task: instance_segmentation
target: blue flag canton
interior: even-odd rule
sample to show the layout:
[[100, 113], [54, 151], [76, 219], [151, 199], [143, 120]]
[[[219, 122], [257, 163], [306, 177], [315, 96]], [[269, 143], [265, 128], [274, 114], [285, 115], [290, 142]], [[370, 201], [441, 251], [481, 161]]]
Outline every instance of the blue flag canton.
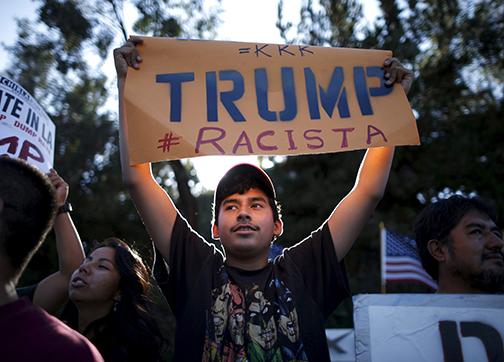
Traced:
[[415, 240], [403, 235], [398, 234], [394, 232], [387, 230], [386, 233], [386, 256], [404, 256], [413, 258], [419, 260], [419, 257], [417, 251], [416, 244]]

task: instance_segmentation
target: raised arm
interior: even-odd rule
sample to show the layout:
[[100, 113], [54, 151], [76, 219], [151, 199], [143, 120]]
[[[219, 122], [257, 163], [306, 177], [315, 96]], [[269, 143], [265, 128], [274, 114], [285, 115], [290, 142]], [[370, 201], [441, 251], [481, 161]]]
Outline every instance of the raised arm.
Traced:
[[[389, 176], [394, 154], [394, 147], [380, 147], [368, 149], [361, 163], [354, 186], [347, 196], [338, 204], [327, 221], [337, 255], [339, 260], [343, 259], [353, 244], [384, 194]], [[386, 83], [391, 85], [397, 82], [401, 84], [407, 94], [409, 90], [413, 79], [413, 73], [404, 68], [398, 60], [394, 58], [385, 60], [384, 67]]]
[[[68, 212], [63, 212], [56, 216], [53, 228], [55, 232], [59, 266], [59, 270], [41, 281], [36, 287], [34, 295], [33, 302], [52, 314], [58, 314], [68, 299], [68, 285], [72, 274], [79, 266], [85, 257], [80, 238], [78, 233]], [[63, 206], [67, 200], [68, 194], [68, 184], [52, 168], [48, 175], [49, 178], [56, 190], [58, 206]]]
[[157, 248], [167, 260], [169, 255], [171, 235], [176, 216], [177, 210], [168, 194], [163, 190], [153, 177], [150, 163], [130, 165], [128, 145], [128, 129], [126, 119], [124, 93], [127, 74], [129, 68], [139, 69], [142, 60], [137, 47], [142, 45], [141, 39], [131, 38], [125, 45], [114, 50], [114, 58], [117, 74], [119, 101], [119, 121], [120, 151], [123, 181], [129, 192], [152, 240]]

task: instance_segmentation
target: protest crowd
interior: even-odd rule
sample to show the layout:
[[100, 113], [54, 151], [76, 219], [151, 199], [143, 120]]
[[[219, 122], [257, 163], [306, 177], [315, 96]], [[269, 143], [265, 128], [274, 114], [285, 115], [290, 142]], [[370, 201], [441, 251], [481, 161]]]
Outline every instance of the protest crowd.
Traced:
[[[0, 156], [0, 356], [1, 361], [164, 361], [169, 343], [158, 321], [164, 317], [154, 297], [156, 289], [165, 298], [176, 320], [173, 359], [177, 361], [329, 361], [330, 357], [324, 325], [331, 314], [351, 293], [344, 261], [385, 193], [394, 156], [395, 144], [368, 147], [357, 171], [354, 186], [341, 200], [334, 199], [334, 209], [309, 236], [300, 235], [292, 245], [270, 258], [270, 249], [284, 231], [281, 206], [277, 196], [277, 187], [265, 170], [251, 164], [241, 163], [230, 168], [220, 180], [213, 195], [211, 236], [221, 244], [205, 240], [186, 219], [171, 197], [154, 177], [150, 162], [131, 162], [131, 139], [141, 136], [131, 129], [127, 80], [142, 70], [148, 61], [143, 52], [147, 45], [143, 38], [133, 37], [114, 51], [119, 99], [119, 131], [122, 180], [152, 241], [153, 265], [144, 261], [134, 246], [112, 235], [89, 250], [84, 250], [78, 228], [73, 222], [68, 185], [53, 167], [45, 174], [24, 160], [41, 158], [33, 146], [26, 146], [24, 157]], [[411, 223], [415, 233], [416, 253], [425, 273], [437, 286], [436, 294], [504, 294], [504, 239], [492, 203], [476, 197], [455, 195], [429, 204]], [[19, 282], [23, 272], [51, 229], [55, 235], [59, 270], [33, 285], [21, 286]], [[407, 95], [415, 75], [396, 58], [386, 58], [380, 66], [382, 86]], [[225, 109], [233, 109], [236, 100], [230, 92], [219, 93]], [[383, 131], [369, 128], [363, 142], [386, 138]], [[504, 360], [500, 347], [487, 347], [487, 354], [499, 361]], [[257, 142], [259, 146], [274, 152], [265, 132]], [[182, 91], [186, 81], [170, 80], [171, 92]], [[314, 148], [318, 141], [312, 133], [304, 136]], [[328, 103], [328, 98], [322, 88], [320, 97]], [[248, 144], [244, 136], [236, 148]], [[338, 94], [346, 94], [335, 86]]]

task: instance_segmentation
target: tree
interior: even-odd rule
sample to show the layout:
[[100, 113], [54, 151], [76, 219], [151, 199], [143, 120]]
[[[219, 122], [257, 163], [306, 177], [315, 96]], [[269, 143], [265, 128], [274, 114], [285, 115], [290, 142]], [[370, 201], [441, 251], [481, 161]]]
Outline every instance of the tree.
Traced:
[[[122, 186], [119, 167], [116, 123], [116, 114], [105, 106], [110, 96], [111, 83], [100, 69], [93, 69], [88, 60], [91, 56], [103, 64], [118, 34], [127, 35], [122, 12], [125, 2], [118, 0], [97, 1], [45, 0], [39, 2], [38, 19], [32, 23], [22, 19], [19, 23], [18, 41], [9, 50], [12, 56], [12, 65], [6, 72], [35, 96], [57, 126], [55, 164], [61, 174], [70, 185], [72, 202], [77, 206], [74, 216], [85, 240], [100, 240], [108, 236], [113, 235], [145, 243], [147, 238], [137, 215]], [[164, 1], [139, 1], [133, 2], [140, 16], [134, 25], [135, 32], [158, 36], [212, 36], [218, 13], [213, 10], [208, 14], [202, 11], [203, 1], [183, 1], [168, 7]], [[197, 178], [190, 165], [172, 161], [169, 167], [158, 165], [154, 169], [158, 181], [168, 189], [178, 206], [190, 220], [194, 220], [197, 213], [197, 205], [188, 185], [189, 181], [197, 182]], [[40, 273], [26, 274], [27, 281], [34, 281], [47, 274], [47, 268], [40, 268]]]
[[[353, 292], [379, 292], [379, 242], [378, 223], [383, 220], [389, 228], [405, 233], [411, 233], [413, 221], [421, 209], [432, 200], [457, 192], [476, 194], [494, 200], [500, 215], [504, 212], [504, 189], [499, 185], [504, 173], [500, 166], [504, 160], [499, 135], [504, 134], [503, 113], [503, 81], [504, 37], [501, 7], [494, 2], [485, 0], [468, 2], [431, 0], [401, 2], [393, 0], [379, 0], [382, 14], [371, 24], [365, 24], [358, 2], [349, 0], [320, 0], [317, 4], [309, 0], [303, 2], [297, 36], [286, 38], [293, 25], [283, 21], [282, 14], [283, 2], [279, 3], [279, 18], [277, 26], [288, 42], [303, 42], [315, 45], [342, 46], [389, 49], [415, 72], [416, 80], [408, 97], [416, 113], [422, 146], [399, 148], [397, 152], [387, 193], [377, 212], [346, 259]], [[359, 153], [310, 156], [290, 158], [272, 168], [273, 178], [280, 184], [278, 194], [286, 209], [286, 239], [309, 232], [334, 206], [333, 202], [347, 192], [355, 175]], [[331, 322], [351, 325], [351, 316], [343, 311]], [[412, 290], [403, 285], [394, 290]]]
[[[18, 21], [18, 41], [8, 49], [12, 58], [7, 74], [28, 90], [44, 108], [57, 127], [55, 157], [55, 167], [70, 186], [70, 199], [76, 210], [72, 216], [86, 244], [112, 236], [120, 237], [133, 244], [139, 249], [147, 263], [151, 263], [152, 246], [134, 207], [122, 185], [119, 158], [116, 113], [106, 106], [114, 86], [100, 69], [113, 44], [117, 45], [125, 40], [114, 41], [119, 33], [126, 39], [127, 33], [122, 13], [125, 2], [121, 0], [96, 1], [60, 0], [40, 0], [38, 4], [38, 18], [32, 22], [25, 20]], [[131, 1], [140, 15], [133, 28], [137, 33], [156, 36], [211, 37], [214, 26], [218, 20], [218, 11], [203, 12], [203, 0], [190, 0], [169, 4], [163, 0]], [[177, 205], [190, 220], [194, 220], [198, 212], [196, 200], [191, 193], [189, 183], [198, 181], [190, 163], [183, 164], [178, 161], [163, 165], [156, 165], [154, 172], [157, 180], [171, 194]], [[22, 284], [35, 283], [56, 270], [57, 266], [54, 237], [50, 236], [44, 246], [36, 255], [23, 276]], [[92, 63], [98, 63], [98, 68], [93, 67]]]

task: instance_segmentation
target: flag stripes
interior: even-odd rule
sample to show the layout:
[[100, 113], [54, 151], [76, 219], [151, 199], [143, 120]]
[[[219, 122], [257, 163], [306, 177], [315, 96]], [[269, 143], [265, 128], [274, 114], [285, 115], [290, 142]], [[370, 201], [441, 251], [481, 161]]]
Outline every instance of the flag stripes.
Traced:
[[433, 289], [437, 289], [437, 284], [423, 268], [418, 254], [416, 249], [416, 245], [415, 241], [405, 236], [386, 229], [382, 228], [381, 234], [382, 250], [382, 282], [384, 286], [387, 281], [400, 281], [409, 282], [414, 281], [423, 283]]

